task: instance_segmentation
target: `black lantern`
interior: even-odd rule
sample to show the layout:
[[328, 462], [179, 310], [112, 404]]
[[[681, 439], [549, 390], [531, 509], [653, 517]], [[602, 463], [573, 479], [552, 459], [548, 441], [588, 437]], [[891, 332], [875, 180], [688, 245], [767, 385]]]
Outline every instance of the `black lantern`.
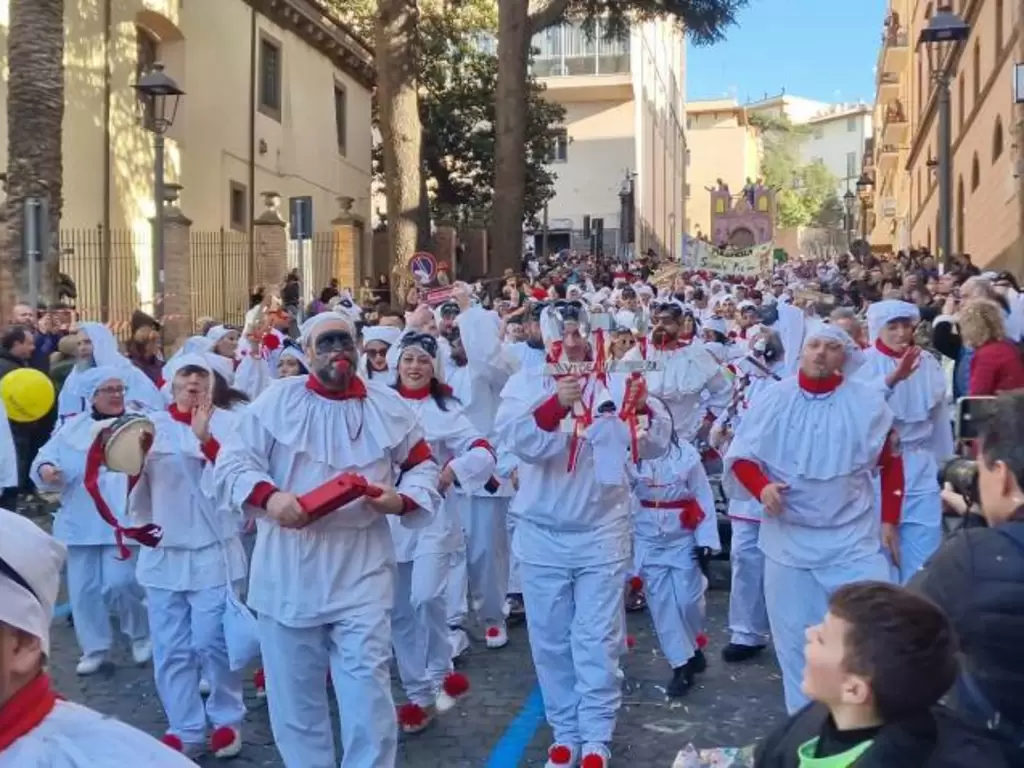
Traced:
[[861, 200], [868, 199], [872, 193], [874, 184], [873, 180], [867, 172], [863, 172], [856, 183], [857, 195]]
[[960, 43], [968, 39], [970, 32], [970, 25], [948, 7], [942, 7], [934, 14], [920, 34], [918, 44], [926, 48], [930, 70], [933, 76], [937, 77], [944, 74], [949, 63], [954, 48]]
[[165, 73], [163, 63], [156, 63], [151, 71], [145, 75], [133, 86], [142, 97], [147, 105], [147, 128], [158, 134], [164, 134], [174, 123], [179, 101], [184, 92], [173, 79]]
[[856, 197], [852, 191], [848, 189], [843, 197], [844, 208], [847, 216], [852, 222], [852, 219]]

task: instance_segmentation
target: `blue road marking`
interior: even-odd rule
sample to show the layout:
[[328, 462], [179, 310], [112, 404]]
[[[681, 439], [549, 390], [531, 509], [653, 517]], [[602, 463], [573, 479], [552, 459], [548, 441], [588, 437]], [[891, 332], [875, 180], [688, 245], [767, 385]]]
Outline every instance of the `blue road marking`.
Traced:
[[535, 685], [517, 715], [508, 726], [501, 738], [491, 751], [486, 768], [515, 768], [522, 763], [523, 756], [532, 741], [537, 730], [546, 718], [540, 688]]

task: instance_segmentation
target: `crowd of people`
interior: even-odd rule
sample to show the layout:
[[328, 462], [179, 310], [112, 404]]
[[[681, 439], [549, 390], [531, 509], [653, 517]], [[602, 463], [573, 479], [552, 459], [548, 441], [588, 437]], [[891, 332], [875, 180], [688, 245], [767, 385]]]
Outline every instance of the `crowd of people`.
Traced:
[[[795, 261], [742, 280], [660, 263], [653, 253], [627, 264], [576, 252], [526, 259], [521, 274], [472, 285], [457, 282], [437, 307], [411, 301], [399, 311], [367, 292], [362, 303], [333, 284], [302, 309], [298, 290], [256, 292], [241, 329], [209, 318], [164, 359], [158, 321], [138, 311], [125, 348], [98, 322], [54, 326], [55, 318], [19, 305], [0, 341], [0, 373], [23, 365], [47, 366], [61, 386], [54, 411], [37, 425], [14, 425], [3, 464], [23, 469], [3, 507], [42, 492], [59, 498], [52, 538], [15, 513], [0, 514], [0, 766], [104, 764], [188, 765], [199, 755], [232, 758], [244, 750], [243, 672], [257, 664], [256, 686], [266, 697], [275, 744], [287, 768], [336, 766], [327, 690], [338, 698], [345, 768], [395, 766], [399, 734], [412, 738], [448, 714], [472, 686], [455, 665], [472, 641], [465, 627], [479, 623], [487, 650], [509, 644], [509, 622], [522, 617], [552, 736], [547, 768], [609, 766], [622, 693], [621, 659], [629, 648], [624, 612], [647, 607], [664, 658], [667, 696], [684, 699], [710, 663], [705, 601], [709, 560], [723, 549], [719, 517], [731, 527], [729, 637], [715, 655], [738, 665], [774, 649], [790, 721], [760, 745], [757, 766], [1020, 766], [1024, 725], [1018, 648], [1024, 639], [1024, 399], [1003, 393], [1024, 387], [1024, 300], [1012, 275], [981, 273], [965, 257], [941, 272], [928, 253], [915, 251], [884, 260], [863, 252], [825, 262]], [[150, 663], [168, 726], [160, 743], [55, 697], [46, 674], [51, 618], [64, 565], [83, 677], [109, 663], [115, 612], [136, 664]], [[1000, 395], [976, 442], [978, 493], [939, 484], [940, 468], [955, 455], [954, 401], [962, 396]], [[135, 472], [113, 464], [108, 448], [123, 431], [139, 457]], [[944, 545], [944, 509], [973, 522]], [[395, 661], [405, 701], [394, 706], [389, 669]]]

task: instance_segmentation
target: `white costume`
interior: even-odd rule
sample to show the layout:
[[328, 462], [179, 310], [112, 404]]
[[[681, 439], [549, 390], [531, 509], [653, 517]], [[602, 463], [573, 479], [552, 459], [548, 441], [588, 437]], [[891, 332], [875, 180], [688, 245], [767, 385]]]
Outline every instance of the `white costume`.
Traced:
[[[127, 766], [145, 766], [149, 768], [186, 768], [195, 764], [138, 730], [78, 705], [56, 699], [46, 675], [42, 672], [0, 706], [0, 720], [19, 722], [17, 731], [0, 734], [0, 768], [123, 768]], [[59, 591], [65, 548], [30, 520], [0, 508], [0, 613], [0, 622], [39, 638], [44, 657], [50, 654], [50, 624]], [[36, 713], [31, 719], [23, 717], [29, 710]]]
[[[337, 764], [324, 682], [330, 669], [341, 713], [345, 768], [390, 768], [396, 761], [397, 725], [390, 685], [391, 613], [394, 600], [395, 554], [388, 520], [361, 499], [300, 529], [283, 529], [248, 503], [255, 491], [268, 486], [302, 494], [346, 472], [356, 472], [372, 483], [396, 487], [410, 505], [401, 522], [410, 527], [429, 525], [438, 504], [438, 471], [414, 414], [395, 391], [374, 381], [353, 380], [349, 392], [333, 397], [317, 392], [312, 377], [300, 376], [278, 381], [245, 410], [233, 439], [224, 444], [215, 467], [218, 490], [235, 506], [257, 516], [257, 541], [252, 564], [248, 603], [258, 613], [271, 721], [276, 743], [287, 768], [325, 768]], [[304, 323], [303, 335], [307, 340], [324, 320], [339, 320], [335, 313], [320, 313]]]

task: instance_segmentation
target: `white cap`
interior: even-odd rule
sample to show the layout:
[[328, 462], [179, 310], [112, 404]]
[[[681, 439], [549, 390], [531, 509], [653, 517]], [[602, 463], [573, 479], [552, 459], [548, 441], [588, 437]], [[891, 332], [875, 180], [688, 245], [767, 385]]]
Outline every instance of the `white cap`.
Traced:
[[920, 320], [920, 312], [917, 306], [909, 302], [899, 300], [889, 299], [872, 304], [867, 311], [868, 330], [870, 339], [874, 341], [882, 329], [890, 322], [900, 319], [907, 319], [915, 326]]
[[401, 334], [401, 329], [390, 326], [369, 326], [363, 328], [362, 332], [363, 340], [363, 344], [371, 342], [381, 342], [386, 344], [392, 346], [397, 342]]
[[105, 382], [114, 380], [126, 385], [126, 373], [123, 367], [105, 365], [87, 369], [82, 372], [79, 384], [81, 394], [87, 402], [91, 403], [97, 391]]
[[0, 507], [0, 622], [39, 638], [44, 652], [48, 657], [50, 650], [50, 627], [61, 581], [61, 574], [67, 551], [65, 547], [30, 520]]
[[818, 321], [816, 322], [808, 322], [804, 340], [804, 346], [811, 340], [817, 338], [840, 342], [845, 348], [845, 358], [843, 370], [844, 376], [849, 376], [859, 368], [864, 363], [864, 357], [862, 352], [851, 336], [838, 326]]
[[341, 323], [345, 325], [354, 338], [355, 334], [355, 328], [353, 322], [349, 316], [340, 312], [332, 311], [326, 311], [317, 314], [307, 319], [300, 327], [300, 342], [304, 348], [316, 334], [320, 327], [329, 322]]

